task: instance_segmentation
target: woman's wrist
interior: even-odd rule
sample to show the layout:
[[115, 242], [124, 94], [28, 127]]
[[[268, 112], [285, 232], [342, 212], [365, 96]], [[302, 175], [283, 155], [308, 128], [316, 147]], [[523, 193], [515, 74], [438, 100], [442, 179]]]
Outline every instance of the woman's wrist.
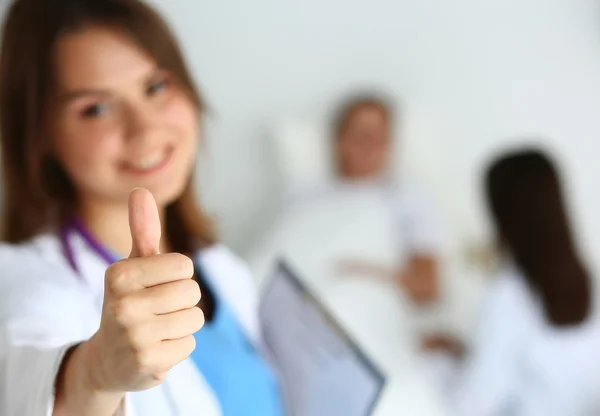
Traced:
[[100, 383], [99, 369], [95, 368], [98, 362], [94, 357], [93, 339], [75, 346], [69, 350], [65, 356], [56, 380], [54, 416], [80, 415], [91, 416], [112, 416], [117, 413], [125, 397], [125, 392], [113, 392], [104, 390]]

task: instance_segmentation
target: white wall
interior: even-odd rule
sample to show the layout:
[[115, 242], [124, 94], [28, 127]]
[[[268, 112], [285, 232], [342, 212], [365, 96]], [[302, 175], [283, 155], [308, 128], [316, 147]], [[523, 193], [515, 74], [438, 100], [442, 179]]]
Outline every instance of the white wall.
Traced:
[[477, 174], [484, 158], [495, 148], [506, 143], [506, 138], [527, 136], [548, 138], [561, 156], [570, 174], [577, 216], [587, 245], [600, 255], [600, 116], [600, 16], [596, 0], [369, 0], [276, 0], [230, 1], [162, 0], [158, 2], [176, 26], [199, 80], [217, 113], [208, 130], [211, 186], [204, 186], [205, 197], [220, 214], [225, 240], [240, 250], [248, 247], [272, 214], [274, 171], [265, 148], [265, 125], [279, 114], [323, 115], [339, 95], [355, 85], [382, 86], [402, 96], [412, 110], [432, 120], [431, 129], [437, 132], [439, 155], [429, 160], [433, 168], [443, 155], [444, 168], [431, 171], [432, 181], [455, 197], [447, 210], [471, 235], [480, 236], [483, 222], [477, 192]]

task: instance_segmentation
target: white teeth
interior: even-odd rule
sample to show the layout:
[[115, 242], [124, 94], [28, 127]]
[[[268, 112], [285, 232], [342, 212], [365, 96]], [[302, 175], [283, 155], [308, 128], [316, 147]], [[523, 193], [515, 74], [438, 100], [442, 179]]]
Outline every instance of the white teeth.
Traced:
[[161, 152], [160, 153], [156, 153], [139, 160], [132, 163], [132, 165], [135, 169], [142, 170], [148, 170], [153, 168], [157, 166], [163, 162], [165, 158], [165, 153]]

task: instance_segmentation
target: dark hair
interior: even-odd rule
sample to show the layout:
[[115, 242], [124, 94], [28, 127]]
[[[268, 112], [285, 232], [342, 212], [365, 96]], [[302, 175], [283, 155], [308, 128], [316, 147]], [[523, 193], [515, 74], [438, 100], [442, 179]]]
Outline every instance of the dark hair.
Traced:
[[332, 134], [335, 139], [339, 139], [341, 135], [345, 132], [356, 112], [365, 108], [374, 108], [380, 111], [387, 123], [392, 124], [394, 117], [394, 113], [395, 107], [391, 99], [384, 97], [383, 94], [369, 93], [356, 94], [350, 98], [345, 100], [335, 115], [332, 128]]
[[[76, 195], [74, 186], [62, 168], [50, 153], [50, 139], [47, 135], [48, 121], [54, 90], [54, 53], [56, 43], [63, 35], [95, 26], [107, 27], [125, 33], [162, 68], [170, 73], [196, 104], [199, 118], [204, 109], [204, 103], [194, 84], [174, 35], [159, 14], [141, 0], [16, 0], [9, 9], [2, 34], [2, 50], [0, 56], [0, 137], [3, 150], [4, 212], [3, 225], [4, 239], [14, 243], [22, 242], [50, 228], [60, 227], [62, 222], [74, 214]], [[196, 207], [191, 179], [182, 195], [166, 208], [166, 230], [175, 251], [189, 253], [199, 246], [211, 244], [216, 240], [211, 221]]]
[[569, 224], [557, 173], [551, 160], [542, 151], [533, 149], [512, 152], [501, 157], [493, 162], [486, 175], [487, 198], [492, 216], [502, 243], [523, 273], [530, 287], [539, 294], [544, 307], [547, 319], [553, 324], [559, 326], [575, 325], [584, 321], [590, 313], [591, 305], [591, 281], [577, 251]]

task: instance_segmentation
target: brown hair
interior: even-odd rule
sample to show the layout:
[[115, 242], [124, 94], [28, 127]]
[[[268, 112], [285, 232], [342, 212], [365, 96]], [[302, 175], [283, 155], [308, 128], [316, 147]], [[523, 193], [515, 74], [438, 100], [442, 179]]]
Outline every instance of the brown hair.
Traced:
[[379, 95], [372, 93], [354, 95], [352, 98], [347, 99], [341, 107], [334, 118], [332, 133], [334, 139], [338, 140], [346, 130], [355, 114], [359, 111], [366, 108], [373, 108], [378, 110], [383, 116], [386, 122], [391, 126], [394, 116], [394, 106], [391, 100]]
[[[161, 67], [173, 75], [187, 92], [197, 107], [199, 118], [204, 110], [204, 103], [194, 84], [174, 35], [159, 14], [141, 0], [15, 0], [8, 12], [2, 36], [2, 50], [0, 56], [0, 133], [3, 150], [4, 212], [3, 225], [4, 239], [13, 243], [23, 242], [48, 229], [62, 226], [63, 221], [75, 214], [76, 193], [73, 185], [60, 165], [50, 154], [50, 146], [47, 131], [49, 112], [54, 87], [53, 60], [55, 45], [60, 37], [69, 32], [79, 31], [91, 26], [110, 27], [125, 33]], [[206, 215], [196, 207], [191, 179], [181, 196], [166, 208], [166, 232], [175, 251], [190, 253], [199, 246], [213, 244], [216, 239], [211, 223]]]
[[523, 273], [525, 279], [534, 292], [540, 296], [548, 321], [558, 326], [576, 325], [584, 321], [591, 311], [591, 281], [587, 270], [583, 264], [575, 246], [566, 211], [557, 172], [550, 158], [541, 151], [534, 149], [513, 152], [500, 157], [491, 164], [486, 175], [486, 188], [488, 204], [502, 244], [509, 252], [512, 258]]

